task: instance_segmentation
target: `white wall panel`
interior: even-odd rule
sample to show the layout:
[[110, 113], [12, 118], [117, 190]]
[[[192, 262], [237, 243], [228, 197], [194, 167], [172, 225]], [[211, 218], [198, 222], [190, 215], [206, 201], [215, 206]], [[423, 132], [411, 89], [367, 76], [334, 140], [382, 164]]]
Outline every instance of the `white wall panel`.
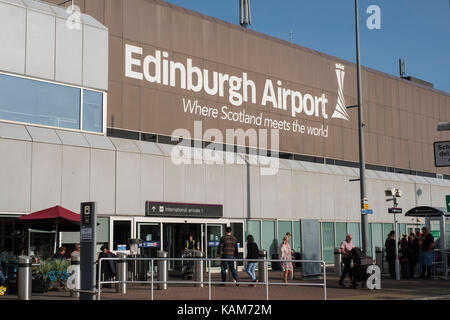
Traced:
[[55, 16], [50, 15], [31, 10], [27, 10], [27, 26], [26, 49], [26, 74], [32, 76], [53, 80], [54, 80], [55, 50]]
[[116, 166], [115, 151], [96, 149], [90, 149], [91, 164], [90, 175], [90, 201], [94, 201], [97, 202], [97, 214], [115, 214], [115, 198], [116, 176], [115, 172]]
[[224, 165], [220, 164], [216, 164], [212, 165], [206, 165], [205, 185], [206, 183], [206, 202], [212, 204], [225, 204], [225, 192], [224, 194], [225, 186], [225, 169]]
[[238, 218], [242, 218], [246, 216], [246, 207], [244, 210], [244, 198], [246, 195], [246, 188], [244, 185], [246, 171], [245, 173], [245, 166], [239, 165], [225, 165], [225, 190], [224, 217], [228, 217], [230, 218], [234, 217]]
[[140, 212], [145, 213], [145, 201], [163, 201], [164, 197], [164, 158], [160, 156], [145, 154], [141, 154], [141, 193]]
[[320, 173], [312, 173], [308, 172], [305, 173], [303, 183], [307, 184], [306, 191], [306, 196], [307, 208], [305, 214], [305, 218], [312, 219], [320, 219], [321, 211], [321, 203], [322, 199], [321, 182]]
[[31, 193], [31, 211], [33, 212], [55, 206], [61, 204], [62, 163], [62, 145], [42, 143], [33, 143], [32, 148], [32, 170]]
[[185, 176], [185, 170], [184, 165], [174, 165], [170, 157], [164, 157], [164, 201], [173, 202], [186, 202], [185, 191], [185, 185], [186, 181]]
[[141, 199], [141, 185], [140, 181], [141, 175], [141, 163], [140, 154], [125, 152], [116, 152], [116, 197], [116, 214], [121, 215], [140, 215], [144, 214], [141, 210], [142, 206], [140, 205]]
[[[261, 195], [260, 168], [256, 166], [251, 166], [250, 169], [250, 210], [251, 218], [255, 219], [257, 218], [261, 218], [262, 215], [261, 210]], [[247, 203], [245, 203], [245, 210], [247, 207]], [[247, 195], [247, 190], [246, 193]]]
[[292, 215], [293, 219], [298, 220], [307, 217], [307, 196], [306, 191], [309, 185], [305, 181], [305, 172], [301, 171], [295, 171], [295, 169], [292, 173], [292, 195], [293, 193], [292, 202], [292, 208], [293, 212]]
[[205, 167], [204, 165], [199, 165], [185, 165], [185, 173], [186, 185], [185, 183], [186, 201], [189, 203], [205, 203], [206, 200]]
[[82, 39], [82, 25], [80, 25], [80, 29], [68, 29], [66, 23], [66, 19], [56, 18], [56, 49], [55, 72], [55, 80], [57, 81], [79, 85], [82, 85], [82, 50], [83, 46]]
[[88, 148], [64, 146], [62, 148], [63, 155], [62, 168], [62, 206], [68, 209], [78, 213], [80, 209], [80, 203], [90, 201], [90, 151]]
[[321, 186], [320, 201], [320, 215], [321, 219], [326, 220], [335, 220], [334, 192], [337, 192], [334, 187], [337, 177], [332, 175], [326, 174], [321, 174], [320, 177]]
[[83, 53], [83, 86], [107, 90], [108, 88], [108, 32], [104, 30], [85, 25], [83, 32], [84, 36]]
[[334, 206], [334, 217], [335, 221], [345, 221], [347, 218], [347, 212], [348, 210], [347, 205], [347, 201], [345, 195], [346, 192], [349, 192], [349, 185], [348, 178], [345, 176], [338, 175], [334, 177], [333, 182], [334, 194], [333, 192], [334, 202], [333, 200]]
[[276, 184], [277, 206], [277, 212], [276, 217], [279, 219], [288, 219], [292, 218], [292, 170], [286, 170], [280, 169], [276, 177], [277, 182]]
[[0, 211], [9, 212], [29, 212], [30, 208], [30, 196], [31, 174], [31, 142], [4, 139], [0, 139]]
[[26, 26], [26, 9], [13, 5], [2, 2], [0, 2], [0, 41], [1, 45], [0, 56], [0, 70], [22, 74], [25, 72], [25, 60]]
[[260, 175], [261, 204], [261, 218], [268, 218], [275, 219], [277, 214], [277, 176], [273, 175]]

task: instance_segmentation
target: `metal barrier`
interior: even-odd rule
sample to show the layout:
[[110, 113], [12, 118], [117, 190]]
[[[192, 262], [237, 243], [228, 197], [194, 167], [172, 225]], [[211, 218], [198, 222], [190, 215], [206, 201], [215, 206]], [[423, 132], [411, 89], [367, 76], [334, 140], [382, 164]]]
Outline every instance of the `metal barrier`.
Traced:
[[[231, 261], [236, 262], [240, 261], [247, 262], [263, 262], [266, 276], [266, 280], [262, 282], [249, 282], [239, 281], [239, 284], [258, 285], [264, 285], [266, 288], [266, 300], [269, 300], [269, 285], [300, 286], [318, 286], [323, 287], [324, 293], [324, 300], [327, 300], [326, 283], [326, 266], [324, 261], [320, 260], [291, 260], [269, 259], [233, 259], [211, 258], [192, 258], [193, 261], [203, 261], [207, 263], [208, 271], [208, 281], [181, 281], [170, 281], [166, 279], [162, 280], [154, 280], [154, 273], [151, 272], [151, 281], [101, 281], [101, 261], [105, 260], [120, 261], [118, 260], [135, 261], [147, 261], [151, 262], [151, 270], [154, 271], [154, 262], [166, 262], [161, 265], [168, 265], [167, 261], [175, 261], [190, 260], [192, 259], [180, 258], [161, 258], [156, 258], [100, 258], [98, 265], [98, 277], [97, 300], [101, 300], [101, 288], [102, 284], [117, 284], [121, 283], [138, 284], [151, 284], [151, 300], [154, 300], [154, 288], [155, 284], [161, 285], [167, 287], [168, 284], [192, 284], [196, 285], [201, 284], [208, 284], [208, 300], [212, 300], [211, 287], [213, 285], [227, 284], [229, 282], [215, 281], [211, 281], [211, 261], [227, 262]], [[297, 263], [316, 263], [321, 264], [323, 279], [323, 283], [306, 283], [296, 282], [292, 283], [276, 282], [269, 282], [268, 275], [268, 263], [272, 262], [279, 262], [284, 263], [288, 262]], [[158, 273], [162, 272], [158, 269]], [[165, 270], [165, 274], [167, 274], [167, 270]]]
[[[433, 277], [438, 279], [437, 270], [438, 265], [441, 265], [442, 277], [447, 280], [448, 274], [448, 273], [447, 255], [450, 254], [450, 250], [444, 249], [434, 249], [432, 267], [433, 265]], [[435, 256], [436, 252], [440, 252], [440, 261], [435, 261]]]

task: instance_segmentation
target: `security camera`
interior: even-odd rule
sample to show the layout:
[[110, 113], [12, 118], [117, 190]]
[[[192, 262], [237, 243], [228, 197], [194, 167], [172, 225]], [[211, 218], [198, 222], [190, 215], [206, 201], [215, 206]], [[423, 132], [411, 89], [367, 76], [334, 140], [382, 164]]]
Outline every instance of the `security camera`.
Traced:
[[395, 188], [390, 188], [392, 189], [386, 189], [385, 192], [385, 196], [388, 197], [393, 197], [395, 194]]
[[390, 188], [392, 189], [386, 189], [385, 192], [385, 196], [388, 197], [401, 197], [402, 195], [402, 194], [401, 190], [394, 188]]

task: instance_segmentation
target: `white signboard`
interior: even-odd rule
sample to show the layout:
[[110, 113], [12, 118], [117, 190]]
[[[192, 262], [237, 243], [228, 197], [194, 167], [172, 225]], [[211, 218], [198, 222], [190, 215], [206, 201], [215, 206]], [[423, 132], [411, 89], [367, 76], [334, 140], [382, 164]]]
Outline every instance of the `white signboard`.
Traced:
[[434, 144], [435, 164], [436, 167], [443, 167], [450, 166], [450, 141], [443, 141], [439, 142], [435, 142]]

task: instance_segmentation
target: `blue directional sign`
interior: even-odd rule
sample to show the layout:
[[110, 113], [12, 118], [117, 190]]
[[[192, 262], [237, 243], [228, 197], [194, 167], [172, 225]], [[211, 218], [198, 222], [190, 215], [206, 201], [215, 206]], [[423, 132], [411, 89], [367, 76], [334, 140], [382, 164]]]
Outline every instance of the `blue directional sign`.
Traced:
[[373, 209], [362, 209], [361, 212], [363, 214], [373, 214]]

